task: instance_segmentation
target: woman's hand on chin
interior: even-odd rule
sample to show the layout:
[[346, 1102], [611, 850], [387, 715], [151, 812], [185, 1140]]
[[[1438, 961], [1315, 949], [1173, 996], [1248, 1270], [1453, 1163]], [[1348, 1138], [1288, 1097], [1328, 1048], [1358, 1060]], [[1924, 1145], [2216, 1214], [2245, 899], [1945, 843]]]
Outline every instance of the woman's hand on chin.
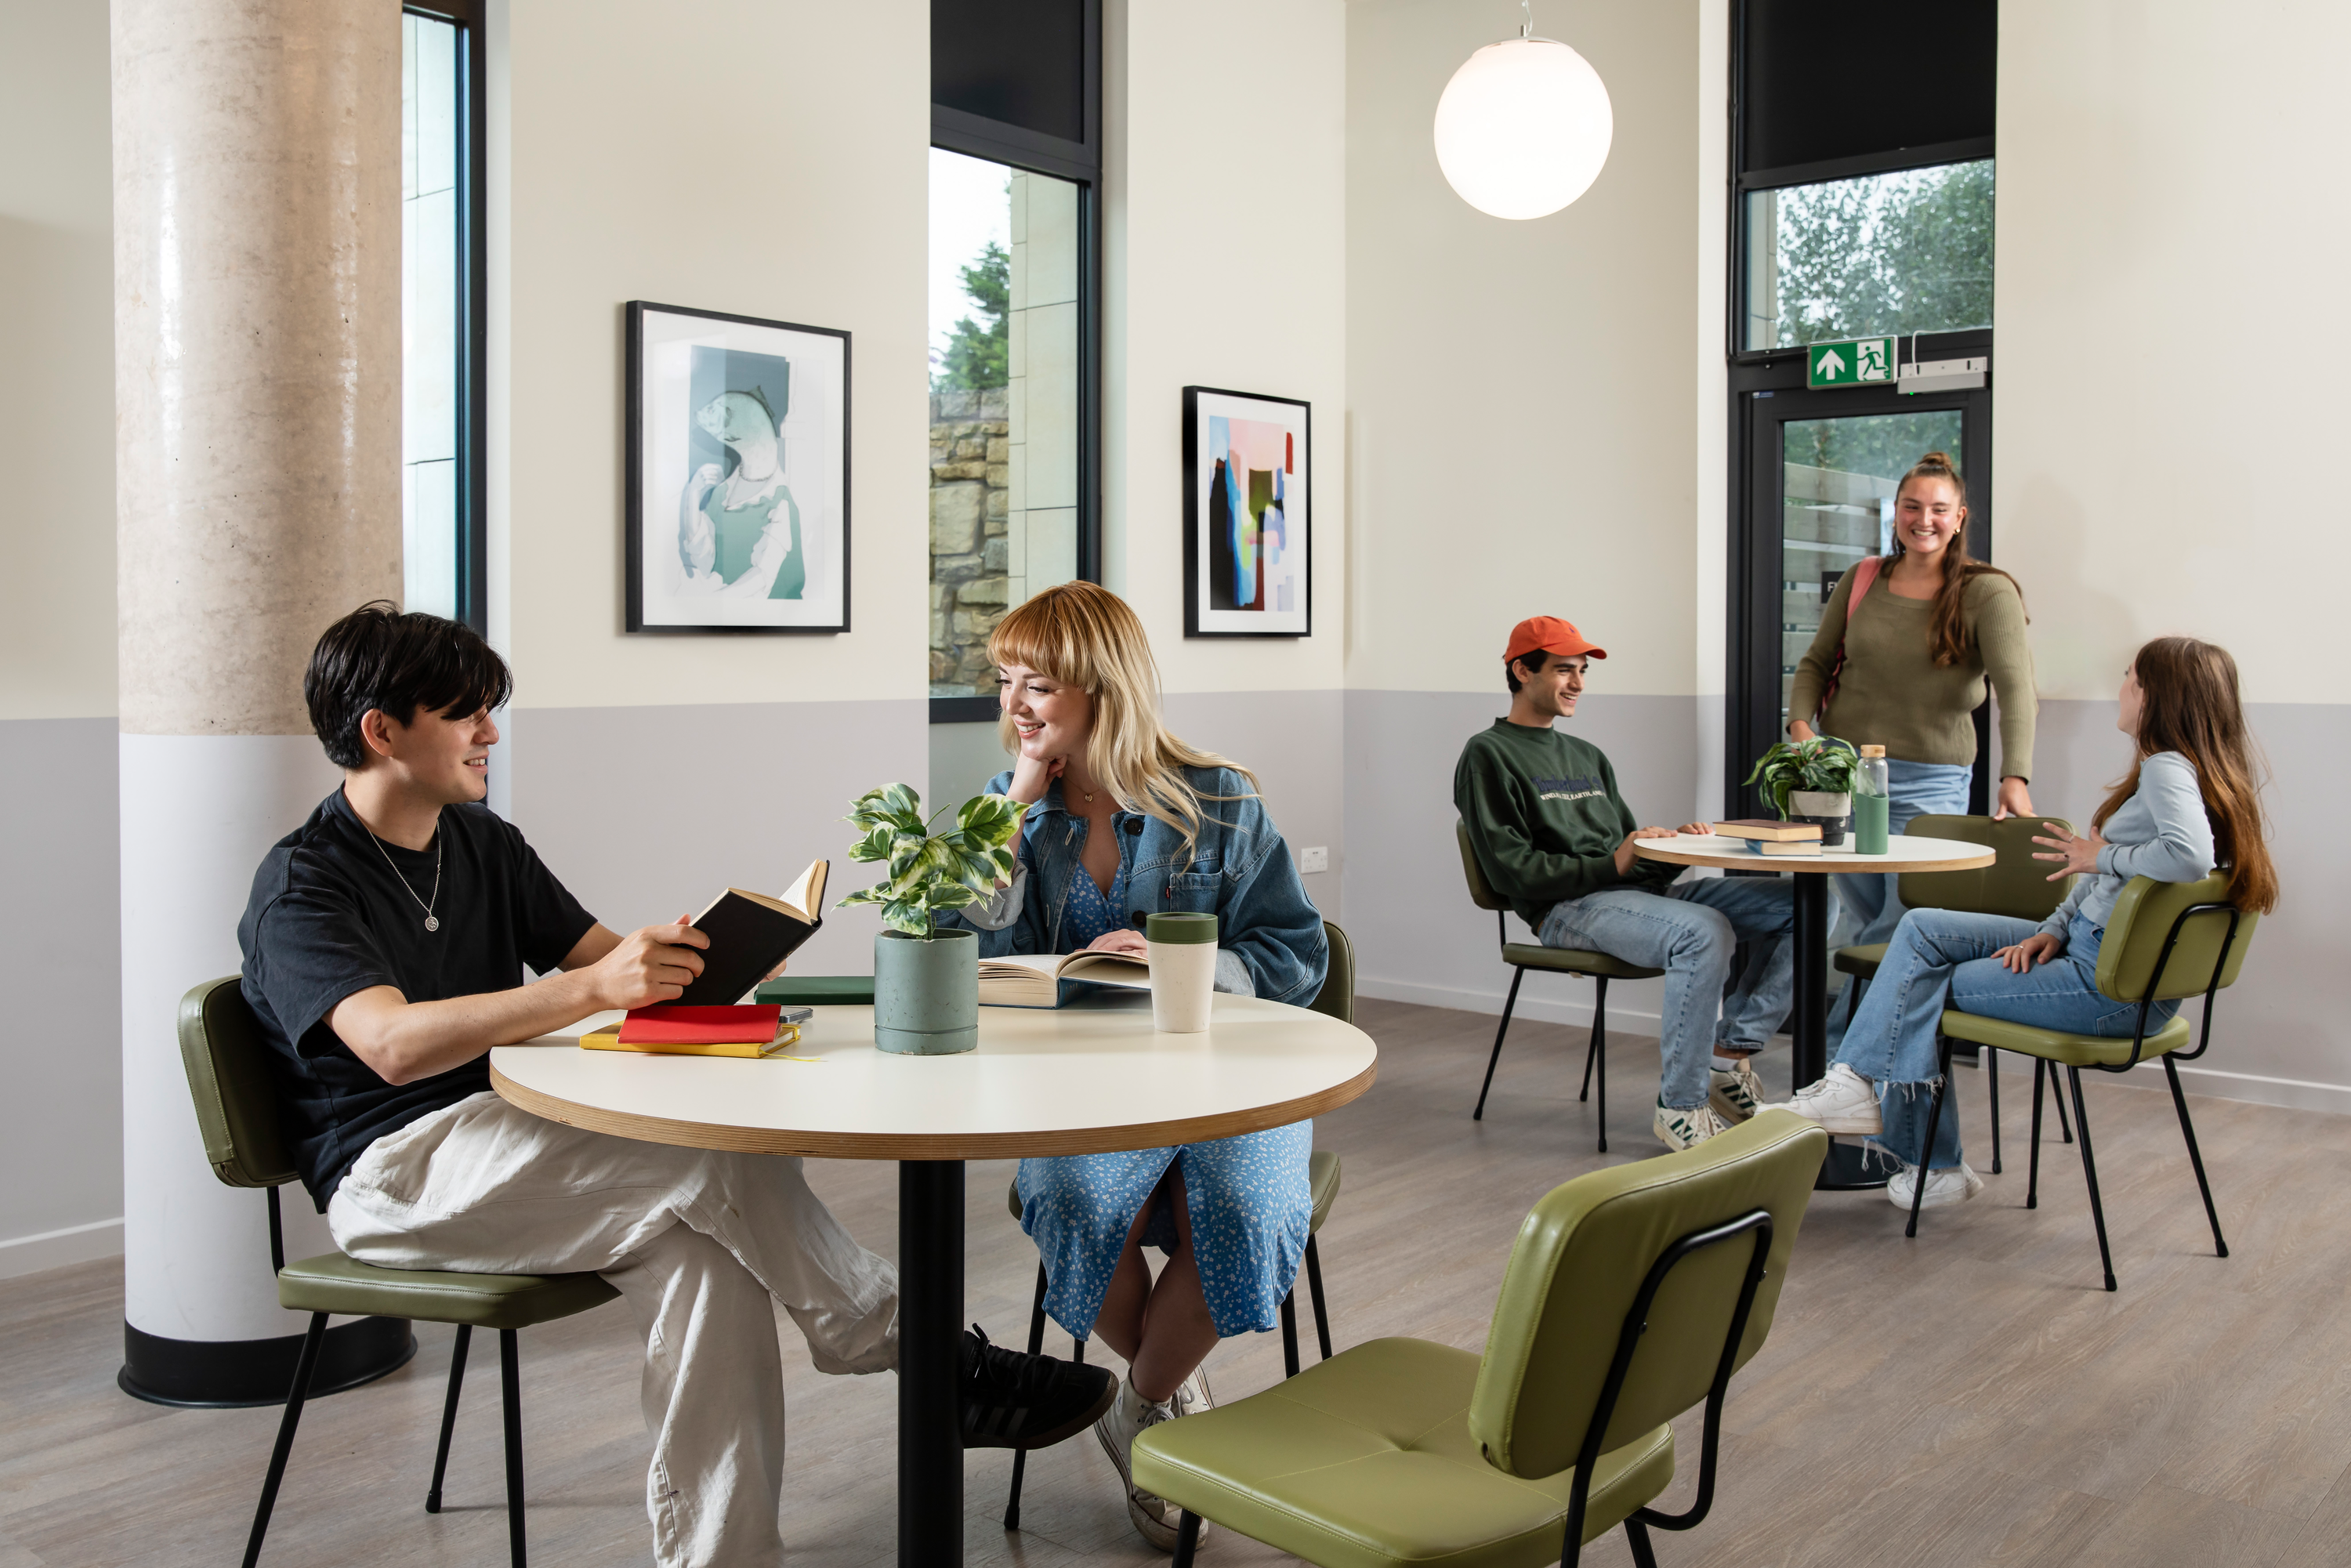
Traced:
[[1016, 754], [1012, 778], [1007, 790], [1008, 799], [1023, 804], [1034, 804], [1044, 796], [1050, 783], [1062, 776], [1067, 765], [1066, 758], [1034, 758], [1023, 754]]
[[1114, 930], [1105, 934], [1090, 944], [1086, 950], [1106, 952], [1136, 956], [1148, 956], [1148, 941], [1141, 932], [1130, 930]]

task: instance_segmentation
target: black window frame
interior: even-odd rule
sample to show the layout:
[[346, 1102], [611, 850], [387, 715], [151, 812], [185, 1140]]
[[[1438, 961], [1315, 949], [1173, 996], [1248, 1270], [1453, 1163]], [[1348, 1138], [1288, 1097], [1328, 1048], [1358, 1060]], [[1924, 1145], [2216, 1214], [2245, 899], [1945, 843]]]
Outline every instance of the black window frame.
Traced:
[[[1082, 140], [1072, 141], [934, 103], [931, 107], [931, 147], [1066, 180], [1077, 185], [1081, 254], [1078, 266], [1079, 397], [1076, 576], [1098, 583], [1102, 577], [1102, 10], [1101, 0], [1082, 0]], [[966, 723], [995, 720], [1000, 710], [996, 697], [929, 697], [930, 723]]]
[[455, 234], [456, 308], [458, 371], [455, 398], [456, 528], [455, 617], [484, 636], [488, 635], [487, 450], [486, 74], [485, 40], [474, 0], [403, 0], [402, 12], [454, 25], [457, 30], [458, 174]]
[[[1780, 541], [1780, 520], [1758, 518], [1753, 502], [1763, 476], [1760, 465], [1782, 461], [1779, 451], [1760, 451], [1752, 438], [1757, 396], [1807, 390], [1805, 347], [1743, 348], [1748, 282], [1746, 216], [1749, 193], [1996, 158], [1996, 134], [1805, 163], [1751, 169], [1744, 167], [1746, 47], [1751, 0], [1733, 0], [1729, 9], [1729, 99], [1725, 126], [1728, 146], [1725, 350], [1728, 383], [1726, 527], [1727, 530], [1723, 810], [1729, 816], [1761, 809], [1744, 782], [1754, 758], [1774, 736], [1771, 726], [1757, 733], [1757, 714], [1778, 711], [1779, 655], [1758, 659], [1766, 634], [1777, 643], [1779, 562], [1761, 559]], [[1993, 559], [1991, 397], [1996, 377], [1989, 373], [1983, 389], [1956, 393], [1899, 394], [1892, 387], [1827, 392], [1853, 414], [1962, 407], [1968, 415], [1961, 460], [1970, 497], [1967, 545], [1978, 560]], [[1993, 328], [1899, 335], [1896, 365], [1993, 354]], [[1989, 700], [1974, 713], [1978, 751], [1969, 811], [1985, 815], [1990, 797]]]

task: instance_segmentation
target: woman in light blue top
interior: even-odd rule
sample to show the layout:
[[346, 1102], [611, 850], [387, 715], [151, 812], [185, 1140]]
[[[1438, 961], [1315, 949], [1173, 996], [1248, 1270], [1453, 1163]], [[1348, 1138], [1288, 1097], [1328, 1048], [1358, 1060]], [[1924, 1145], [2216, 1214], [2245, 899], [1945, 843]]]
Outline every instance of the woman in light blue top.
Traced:
[[[989, 647], [1001, 681], [1001, 731], [1015, 765], [988, 787], [1029, 806], [1013, 883], [953, 919], [978, 929], [981, 955], [1146, 951], [1142, 925], [1152, 912], [1214, 913], [1218, 922], [1215, 989], [1305, 1007], [1320, 994], [1329, 961], [1323, 925], [1247, 770], [1183, 744], [1161, 723], [1157, 676], [1142, 622], [1114, 593], [1075, 580], [1037, 593], [997, 625]], [[1221, 1337], [1272, 1329], [1300, 1266], [1311, 1220], [1311, 1121], [1264, 1131], [1159, 1148], [1022, 1160], [1018, 1176], [1024, 1228], [1037, 1244], [1048, 1280], [1045, 1310], [1078, 1338], [1096, 1337], [1130, 1363], [1117, 1400], [1097, 1425], [1097, 1437], [1126, 1483], [1130, 1521], [1162, 1551], [1176, 1545], [1176, 1510], [1133, 1486], [1128, 1455], [1141, 1429], [1209, 1404], [1200, 1365]], [[1155, 1280], [1143, 1252], [1147, 1246], [1167, 1254]]]
[[[2097, 810], [2088, 832], [2075, 837], [2049, 823], [2036, 859], [2057, 863], [2051, 879], [2080, 875], [2063, 904], [2040, 925], [2011, 917], [1924, 909], [1905, 914], [1827, 1075], [1786, 1103], [1832, 1132], [1872, 1136], [1903, 1166], [1886, 1189], [1892, 1201], [1908, 1209], [1919, 1175], [1928, 1095], [1938, 1071], [1937, 1036], [1944, 1008], [2074, 1033], [2127, 1039], [2137, 1029], [2138, 1004], [2105, 996], [2095, 982], [2105, 925], [2124, 888], [2137, 876], [2175, 883], [2199, 881], [2219, 865], [2230, 868], [2230, 900], [2242, 910], [2268, 911], [2277, 897], [2234, 663], [2225, 650], [2185, 637], [2159, 638], [2139, 650], [2121, 685], [2117, 726], [2137, 744], [2134, 768]], [[1960, 1157], [1957, 1101], [1948, 1100], [1927, 1166], [1925, 1206], [1963, 1201], [1984, 1186]], [[2149, 1009], [2150, 1029], [2170, 1020], [2179, 1003], [2168, 1000]]]

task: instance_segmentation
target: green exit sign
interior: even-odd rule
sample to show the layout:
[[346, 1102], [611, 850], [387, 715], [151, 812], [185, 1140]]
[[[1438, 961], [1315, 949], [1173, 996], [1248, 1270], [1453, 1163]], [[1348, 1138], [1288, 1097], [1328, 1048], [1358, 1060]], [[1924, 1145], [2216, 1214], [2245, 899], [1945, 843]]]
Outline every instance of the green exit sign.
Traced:
[[1876, 383], [1892, 384], [1896, 380], [1895, 339], [1887, 337], [1812, 344], [1807, 347], [1808, 388], [1817, 389], [1854, 386]]

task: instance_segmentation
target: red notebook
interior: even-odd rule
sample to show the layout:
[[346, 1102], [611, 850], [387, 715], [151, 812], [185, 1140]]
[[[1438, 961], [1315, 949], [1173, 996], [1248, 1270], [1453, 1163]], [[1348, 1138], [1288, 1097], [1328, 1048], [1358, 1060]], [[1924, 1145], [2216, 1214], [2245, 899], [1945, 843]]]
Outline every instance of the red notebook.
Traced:
[[619, 1040], [623, 1045], [677, 1045], [769, 1044], [777, 1039], [780, 1027], [781, 1004], [713, 1006], [683, 1006], [666, 1003], [630, 1010], [620, 1028]]

